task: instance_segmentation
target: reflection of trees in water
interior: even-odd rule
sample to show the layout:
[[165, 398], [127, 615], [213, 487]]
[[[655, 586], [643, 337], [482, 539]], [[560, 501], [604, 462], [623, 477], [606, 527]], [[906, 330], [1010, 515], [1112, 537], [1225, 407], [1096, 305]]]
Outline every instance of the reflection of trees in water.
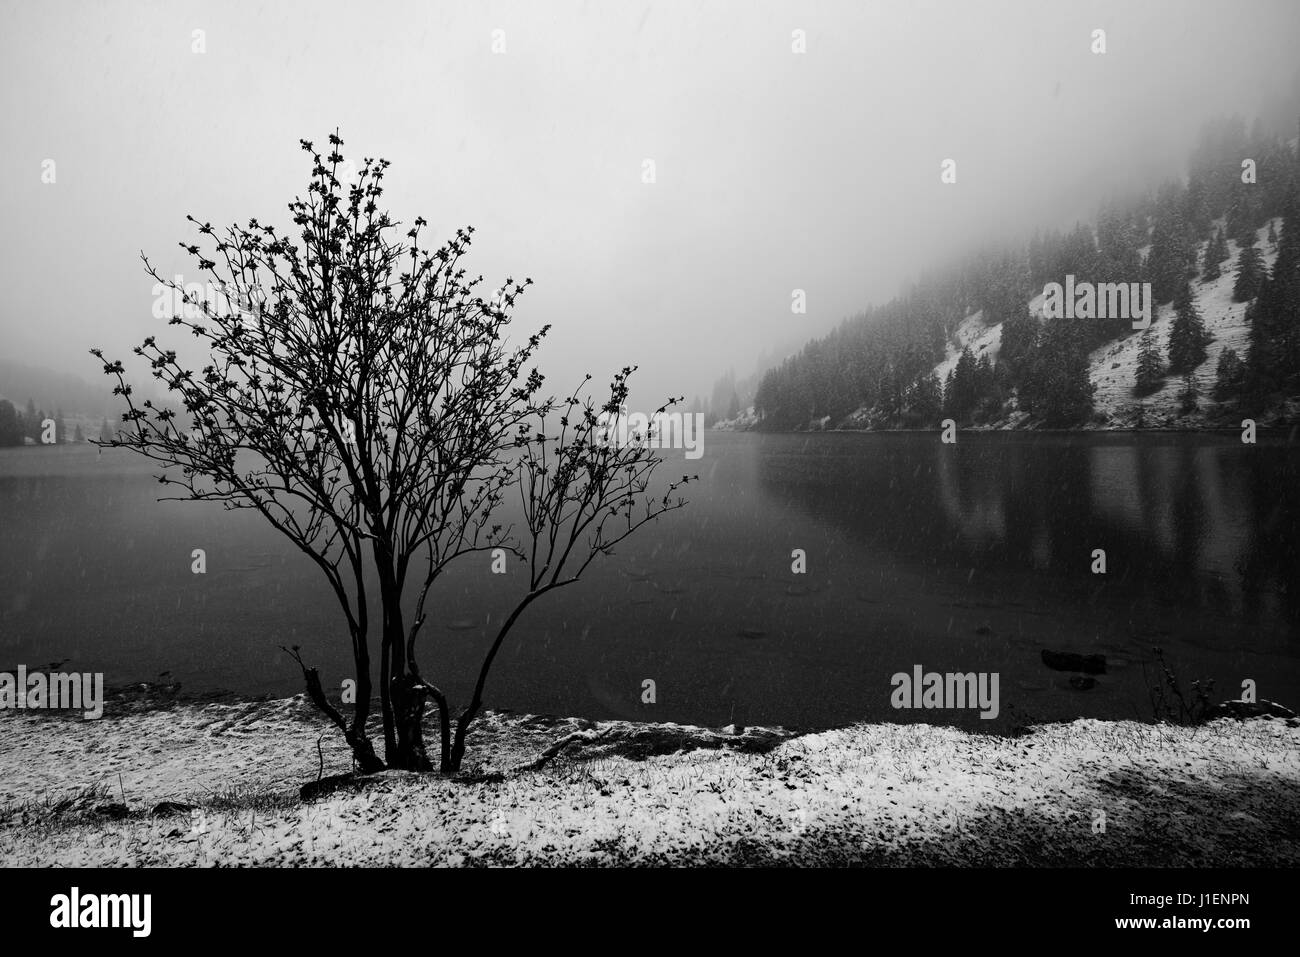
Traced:
[[1247, 482], [1241, 483], [1247, 491], [1245, 501], [1250, 510], [1248, 529], [1251, 536], [1250, 548], [1244, 552], [1237, 569], [1246, 593], [1264, 602], [1276, 602], [1287, 619], [1294, 622], [1300, 620], [1300, 556], [1296, 553], [1300, 547], [1300, 495], [1297, 491], [1297, 457], [1291, 449], [1259, 448], [1251, 451]]
[[1300, 618], [1297, 545], [1300, 517], [1294, 452], [1276, 448], [1243, 449], [1194, 441], [1118, 444], [1082, 436], [1044, 438], [1041, 442], [980, 435], [948, 447], [929, 437], [873, 436], [852, 447], [838, 442], [804, 448], [801, 456], [762, 457], [758, 473], [762, 490], [873, 545], [943, 565], [1056, 573], [1052, 586], [1089, 591], [1103, 582], [1090, 574], [1093, 548], [1107, 552], [1106, 587], [1115, 592], [1208, 609], [1253, 623]]

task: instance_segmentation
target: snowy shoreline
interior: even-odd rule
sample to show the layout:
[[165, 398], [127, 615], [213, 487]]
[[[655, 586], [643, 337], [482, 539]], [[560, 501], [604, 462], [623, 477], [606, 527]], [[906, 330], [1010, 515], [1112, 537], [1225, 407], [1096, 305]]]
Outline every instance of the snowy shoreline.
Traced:
[[[301, 697], [259, 702], [190, 702], [143, 708], [94, 722], [14, 711], [0, 717], [0, 853], [8, 866], [703, 865], [1296, 865], [1300, 860], [1300, 731], [1294, 721], [1224, 719], [1193, 727], [1085, 719], [1035, 727], [1019, 737], [1000, 737], [923, 724], [860, 725], [812, 733], [750, 728], [743, 735], [694, 727], [488, 714], [471, 740], [467, 772], [454, 778], [386, 771], [304, 803], [300, 785], [350, 770], [348, 750]], [[550, 745], [575, 731], [589, 739], [539, 769], [524, 769]]]

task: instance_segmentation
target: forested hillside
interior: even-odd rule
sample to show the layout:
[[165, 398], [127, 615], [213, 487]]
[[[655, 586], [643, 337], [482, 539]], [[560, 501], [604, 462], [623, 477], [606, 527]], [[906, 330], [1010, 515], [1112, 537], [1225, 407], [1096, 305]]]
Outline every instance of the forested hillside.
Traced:
[[[1300, 149], [1287, 131], [1268, 131], [1233, 117], [1206, 125], [1184, 175], [1143, 196], [1103, 202], [1093, 223], [1036, 235], [1022, 247], [988, 248], [950, 268], [925, 274], [898, 298], [854, 317], [763, 375], [750, 412], [739, 416], [734, 425], [769, 430], [821, 428], [923, 428], [950, 417], [965, 427], [1183, 427], [1224, 424], [1248, 415], [1270, 424], [1300, 420]], [[1128, 317], [1057, 318], [1044, 308], [1044, 287], [1072, 276], [1078, 283], [1151, 283], [1151, 327], [1138, 332]]]

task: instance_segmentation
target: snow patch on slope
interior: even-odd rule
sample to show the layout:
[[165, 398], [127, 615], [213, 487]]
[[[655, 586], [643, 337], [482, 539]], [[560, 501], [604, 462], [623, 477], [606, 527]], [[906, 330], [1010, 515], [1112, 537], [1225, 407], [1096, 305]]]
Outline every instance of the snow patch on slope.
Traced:
[[[1126, 418], [1142, 405], [1149, 420], [1194, 420], [1199, 414], [1183, 415], [1178, 407], [1182, 386], [1182, 376], [1169, 376], [1159, 391], [1140, 400], [1132, 392], [1143, 333], [1135, 331], [1122, 339], [1104, 344], [1090, 354], [1090, 376], [1095, 387], [1094, 410], [1114, 418]], [[1202, 411], [1210, 400], [1220, 354], [1231, 347], [1244, 361], [1248, 347], [1249, 326], [1245, 317], [1249, 302], [1233, 303], [1232, 295], [1240, 246], [1229, 240], [1230, 257], [1222, 266], [1222, 276], [1211, 282], [1192, 280], [1192, 292], [1211, 339], [1207, 347], [1207, 359], [1191, 373], [1198, 389]], [[1171, 303], [1153, 309], [1151, 332], [1163, 359], [1168, 362], [1169, 335], [1176, 315]], [[1270, 271], [1277, 254], [1267, 240], [1268, 224], [1257, 232], [1257, 242], [1266, 268]], [[1198, 251], [1198, 263], [1204, 252], [1203, 244]]]
[[1001, 324], [986, 325], [981, 310], [964, 318], [946, 344], [946, 358], [935, 367], [935, 373], [938, 378], [941, 390], [946, 386], [947, 378], [956, 365], [964, 348], [969, 348], [973, 357], [977, 361], [986, 354], [994, 364], [998, 361], [1001, 344]]
[[[1089, 354], [1090, 376], [1095, 388], [1093, 409], [1113, 427], [1130, 426], [1139, 406], [1143, 406], [1148, 426], [1163, 424], [1195, 425], [1210, 403], [1219, 357], [1229, 347], [1245, 360], [1250, 329], [1245, 316], [1249, 303], [1233, 303], [1232, 296], [1240, 245], [1229, 240], [1230, 258], [1221, 265], [1222, 276], [1211, 282], [1192, 280], [1192, 292], [1212, 340], [1207, 347], [1207, 359], [1192, 374], [1199, 392], [1200, 411], [1185, 415], [1179, 410], [1182, 376], [1170, 376], [1156, 393], [1140, 399], [1132, 394], [1143, 333], [1135, 331], [1121, 338], [1101, 345]], [[986, 325], [981, 311], [965, 317], [946, 346], [946, 358], [933, 368], [942, 389], [964, 346], [969, 346], [975, 359], [986, 353], [996, 364], [1001, 350], [1001, 324]], [[1152, 309], [1151, 332], [1164, 360], [1168, 360], [1168, 341], [1175, 314], [1171, 303]], [[1277, 253], [1267, 239], [1269, 223], [1257, 231], [1257, 243], [1266, 269], [1271, 270]], [[1041, 292], [1028, 302], [1030, 314], [1041, 320], [1043, 316], [1043, 296]], [[1281, 219], [1274, 219], [1271, 224], [1280, 232]], [[1197, 262], [1201, 262], [1205, 243], [1199, 247]]]

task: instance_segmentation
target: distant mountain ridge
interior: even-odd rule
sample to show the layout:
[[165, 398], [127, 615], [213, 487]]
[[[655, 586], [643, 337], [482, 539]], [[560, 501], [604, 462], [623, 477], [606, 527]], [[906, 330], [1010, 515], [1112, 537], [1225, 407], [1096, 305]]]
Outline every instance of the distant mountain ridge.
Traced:
[[[767, 430], [932, 428], [949, 418], [964, 428], [1191, 428], [1226, 425], [1245, 416], [1269, 426], [1300, 422], [1300, 141], [1232, 117], [1207, 123], [1184, 176], [1139, 196], [1102, 202], [1094, 223], [1036, 234], [1028, 244], [990, 246], [951, 266], [929, 272], [891, 302], [869, 308], [765, 372], [749, 406], [737, 409], [716, 427]], [[1092, 284], [1149, 285], [1153, 307], [1149, 331], [1135, 332], [1128, 315], [1090, 318], [1045, 317], [1042, 305], [1046, 285], [1066, 282], [1068, 275]]]
[[113, 414], [116, 408], [112, 401], [111, 389], [98, 384], [93, 386], [81, 377], [67, 373], [60, 373], [44, 367], [28, 365], [0, 357], [0, 395], [21, 411], [30, 398], [37, 407], [52, 412], [60, 407], [68, 415], [78, 414], [95, 418]]

